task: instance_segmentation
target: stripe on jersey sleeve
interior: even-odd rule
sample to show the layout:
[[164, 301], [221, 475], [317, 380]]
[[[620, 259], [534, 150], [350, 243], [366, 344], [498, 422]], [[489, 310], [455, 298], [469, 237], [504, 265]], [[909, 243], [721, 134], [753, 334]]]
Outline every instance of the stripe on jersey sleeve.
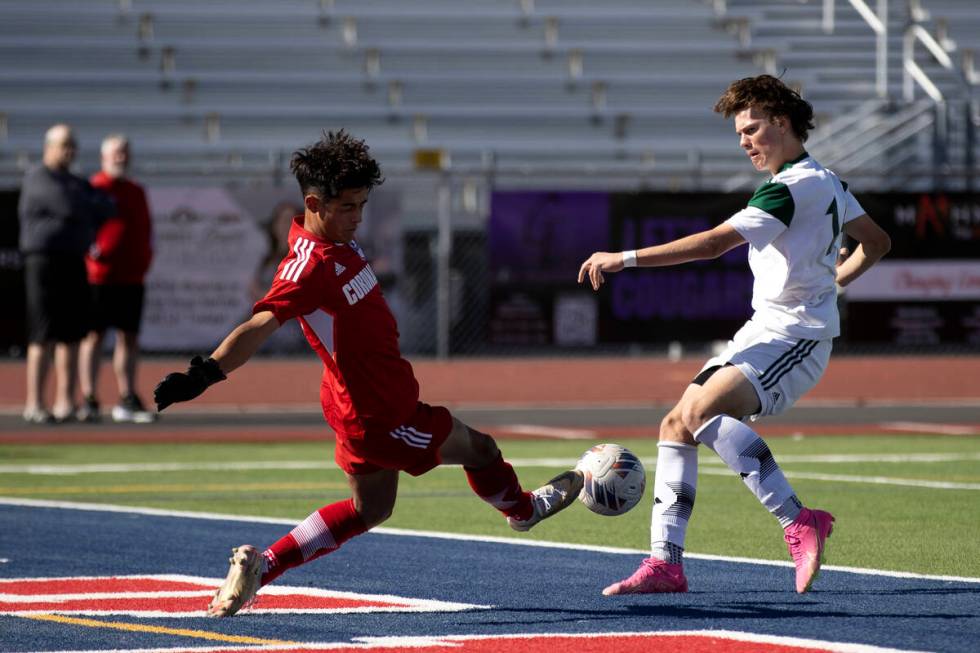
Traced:
[[789, 189], [785, 184], [777, 182], [766, 182], [757, 189], [749, 201], [748, 205], [762, 210], [776, 218], [789, 228], [795, 209], [795, 204]]
[[280, 276], [281, 279], [296, 282], [305, 267], [309, 261], [315, 243], [307, 239], [299, 237], [292, 248], [297, 257], [285, 266]]

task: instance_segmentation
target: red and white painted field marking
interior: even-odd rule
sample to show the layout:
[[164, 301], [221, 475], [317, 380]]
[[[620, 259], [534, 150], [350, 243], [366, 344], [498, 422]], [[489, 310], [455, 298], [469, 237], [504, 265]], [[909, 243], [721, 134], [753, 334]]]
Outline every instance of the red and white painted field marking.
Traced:
[[[180, 647], [161, 649], [114, 650], [110, 653], [339, 653], [365, 651], [376, 653], [410, 652], [415, 653], [450, 651], [457, 653], [553, 653], [557, 651], [574, 651], [578, 653], [672, 653], [679, 651], [686, 653], [916, 653], [911, 651], [857, 644], [765, 635], [733, 631], [662, 631], [619, 633], [464, 635], [390, 637], [361, 637], [349, 642], [332, 642], [293, 644], [286, 646], [267, 645], [249, 646]], [[74, 652], [75, 653], [107, 653], [103, 651]]]
[[[201, 617], [221, 579], [179, 575], [137, 575], [129, 576], [0, 579], [0, 615], [26, 616], [40, 614], [91, 616], [124, 615], [143, 617]], [[305, 587], [269, 586], [259, 591], [258, 602], [248, 612], [258, 614], [322, 614], [384, 612], [453, 612], [490, 608], [490, 606], [449, 602], [406, 597], [345, 592]]]

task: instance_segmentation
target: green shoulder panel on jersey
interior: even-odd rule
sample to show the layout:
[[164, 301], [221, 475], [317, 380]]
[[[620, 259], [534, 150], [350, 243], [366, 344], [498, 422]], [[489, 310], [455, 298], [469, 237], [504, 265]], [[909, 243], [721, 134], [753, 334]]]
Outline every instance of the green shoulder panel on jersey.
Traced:
[[789, 227], [795, 210], [795, 204], [789, 189], [785, 184], [776, 182], [766, 182], [756, 190], [747, 206], [752, 206], [760, 209], [775, 217]]

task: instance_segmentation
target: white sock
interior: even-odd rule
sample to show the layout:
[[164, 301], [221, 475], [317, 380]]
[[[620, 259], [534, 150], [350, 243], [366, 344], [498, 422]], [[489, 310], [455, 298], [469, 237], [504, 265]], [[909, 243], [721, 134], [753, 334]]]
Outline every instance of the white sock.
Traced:
[[694, 435], [695, 439], [711, 449], [735, 472], [741, 476], [746, 485], [766, 508], [773, 514], [784, 528], [790, 525], [798, 515], [802, 506], [764, 441], [748, 426], [728, 415], [719, 415], [706, 422]]
[[696, 446], [676, 442], [659, 442], [654, 487], [654, 503], [651, 520], [651, 555], [672, 564], [682, 564], [686, 530], [694, 505], [697, 481], [698, 455]]

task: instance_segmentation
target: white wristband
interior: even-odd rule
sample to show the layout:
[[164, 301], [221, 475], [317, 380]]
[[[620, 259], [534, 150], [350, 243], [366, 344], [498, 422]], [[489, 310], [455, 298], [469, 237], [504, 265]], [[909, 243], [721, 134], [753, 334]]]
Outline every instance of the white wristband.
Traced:
[[623, 251], [622, 254], [623, 265], [625, 268], [636, 267], [637, 265], [637, 250], [629, 250], [627, 251]]

